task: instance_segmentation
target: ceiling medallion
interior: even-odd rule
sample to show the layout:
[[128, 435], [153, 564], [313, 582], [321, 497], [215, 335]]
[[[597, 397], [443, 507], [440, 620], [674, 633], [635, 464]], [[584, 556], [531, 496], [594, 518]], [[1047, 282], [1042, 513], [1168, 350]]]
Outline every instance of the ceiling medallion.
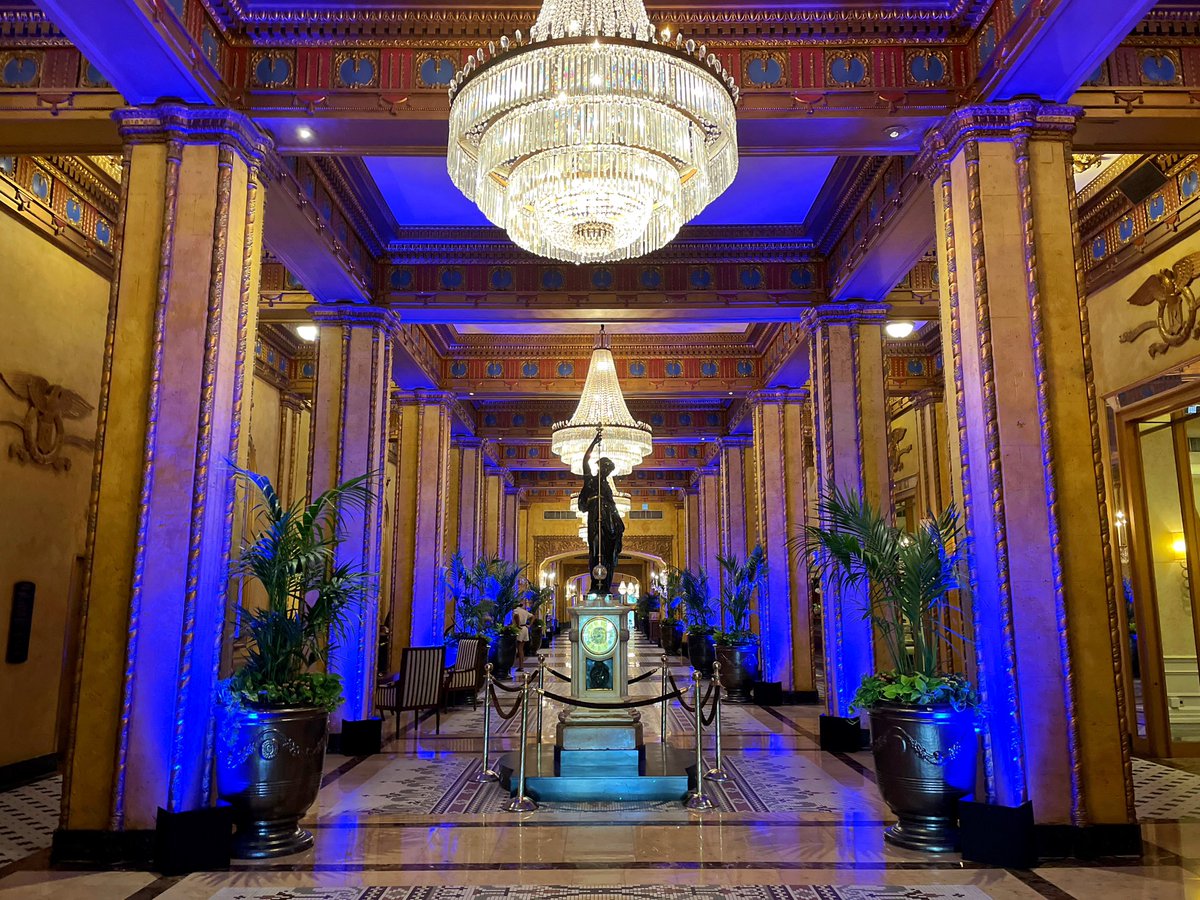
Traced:
[[614, 464], [613, 478], [627, 475], [652, 451], [651, 426], [636, 420], [630, 413], [620, 388], [609, 339], [602, 328], [592, 355], [588, 372], [578, 405], [570, 420], [554, 424], [551, 439], [551, 450], [577, 475], [582, 475], [584, 457], [599, 428], [603, 428], [603, 437], [592, 462], [607, 456]]
[[713, 53], [678, 35], [656, 34], [641, 0], [546, 0], [526, 41], [519, 31], [475, 51], [448, 88], [451, 104], [448, 167], [452, 182], [520, 247], [542, 256], [575, 263], [592, 263], [637, 257], [662, 247], [731, 183], [738, 168], [735, 111], [740, 89]]

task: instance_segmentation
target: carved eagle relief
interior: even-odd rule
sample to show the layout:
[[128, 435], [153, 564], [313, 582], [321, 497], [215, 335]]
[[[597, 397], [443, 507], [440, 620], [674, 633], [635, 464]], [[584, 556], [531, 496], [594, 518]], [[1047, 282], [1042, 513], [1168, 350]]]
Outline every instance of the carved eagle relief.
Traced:
[[1131, 343], [1150, 330], [1157, 328], [1161, 340], [1152, 342], [1148, 349], [1151, 357], [1157, 357], [1195, 337], [1200, 337], [1200, 329], [1197, 325], [1197, 299], [1190, 286], [1200, 272], [1200, 253], [1194, 253], [1180, 259], [1169, 269], [1162, 269], [1148, 277], [1142, 285], [1127, 301], [1132, 305], [1145, 307], [1157, 302], [1157, 313], [1155, 319], [1142, 323], [1120, 335], [1120, 343]]
[[27, 373], [0, 373], [0, 381], [15, 398], [28, 404], [28, 409], [22, 421], [0, 419], [0, 423], [22, 429], [23, 442], [10, 444], [9, 456], [21, 462], [51, 467], [57, 471], [69, 471], [73, 462], [61, 453], [66, 444], [90, 450], [95, 446], [93, 440], [67, 434], [64, 420], [76, 420], [86, 417], [94, 408], [81, 395], [61, 385], [51, 383], [43, 377]]

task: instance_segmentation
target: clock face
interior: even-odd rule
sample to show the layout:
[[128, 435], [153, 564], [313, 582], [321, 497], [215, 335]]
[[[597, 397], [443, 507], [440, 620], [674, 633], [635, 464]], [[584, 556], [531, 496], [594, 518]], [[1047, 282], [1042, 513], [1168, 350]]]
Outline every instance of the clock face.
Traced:
[[617, 634], [616, 629], [611, 620], [601, 617], [596, 617], [588, 620], [582, 628], [581, 639], [584, 647], [588, 653], [594, 656], [605, 656], [612, 652], [617, 642]]

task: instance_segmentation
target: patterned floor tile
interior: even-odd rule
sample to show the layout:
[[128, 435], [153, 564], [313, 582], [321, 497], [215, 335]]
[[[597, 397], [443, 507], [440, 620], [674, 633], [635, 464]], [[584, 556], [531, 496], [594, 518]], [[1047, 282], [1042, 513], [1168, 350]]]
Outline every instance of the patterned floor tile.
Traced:
[[1167, 819], [1200, 820], [1200, 775], [1145, 760], [1134, 758], [1133, 764], [1137, 817], [1143, 820]]
[[18, 860], [50, 846], [53, 832], [59, 821], [61, 786], [61, 777], [56, 775], [0, 794], [0, 865]]
[[590, 900], [988, 900], [988, 895], [977, 887], [934, 885], [909, 886], [829, 885], [785, 886], [778, 885], [666, 886], [552, 886], [489, 887], [448, 887], [303, 888], [265, 889], [224, 888], [214, 895], [212, 900], [576, 900], [581, 897]]

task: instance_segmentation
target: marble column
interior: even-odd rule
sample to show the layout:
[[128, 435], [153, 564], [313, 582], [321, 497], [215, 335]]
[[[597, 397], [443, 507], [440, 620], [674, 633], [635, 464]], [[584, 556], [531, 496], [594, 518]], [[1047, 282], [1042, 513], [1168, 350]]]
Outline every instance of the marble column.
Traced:
[[452, 447], [452, 465], [457, 471], [456, 481], [458, 486], [455, 521], [455, 540], [453, 548], [460, 552], [469, 566], [482, 552], [483, 531], [482, 527], [483, 491], [482, 441], [477, 438], [453, 438]]
[[[338, 550], [338, 563], [377, 574], [382, 567], [383, 489], [388, 433], [387, 421], [393, 334], [398, 324], [394, 314], [381, 308], [356, 304], [330, 304], [309, 308], [319, 332], [312, 424], [311, 498], [349, 479], [370, 473], [374, 495], [365, 508], [344, 510], [342, 517], [345, 540]], [[378, 650], [380, 601], [377, 575], [368, 601], [356, 606], [329, 660], [329, 670], [343, 677], [343, 702], [331, 718], [333, 731], [338, 731], [343, 720], [362, 721], [372, 716]]]
[[394, 507], [394, 536], [392, 552], [392, 632], [391, 671], [398, 671], [400, 652], [404, 646], [427, 646], [442, 643], [445, 612], [439, 587], [440, 572], [448, 556], [445, 545], [446, 490], [449, 479], [450, 436], [453, 395], [440, 390], [393, 391], [392, 400], [397, 426], [397, 471]]
[[1070, 147], [1079, 109], [1028, 101], [959, 109], [929, 134], [922, 164], [932, 176], [938, 212], [943, 334], [947, 345], [947, 414], [951, 436], [951, 484], [966, 525], [978, 683], [988, 711], [984, 721], [987, 801], [1010, 808], [1031, 800], [1039, 823], [1116, 826], [1135, 820], [1126, 706], [1119, 669], [1119, 610], [1105, 504], [1099, 418], [1092, 374], [1089, 325], [1084, 288]]
[[499, 553], [505, 559], [512, 562], [518, 562], [518, 538], [519, 500], [518, 491], [512, 479], [508, 478], [503, 480], [503, 490], [501, 506], [501, 531], [499, 539]]
[[707, 573], [715, 604], [720, 584], [720, 568], [717, 556], [722, 553], [721, 538], [721, 483], [719, 465], [719, 455], [694, 475], [694, 483], [698, 489], [698, 545], [699, 555], [696, 565], [697, 570], [702, 569]]
[[754, 463], [759, 494], [757, 530], [766, 553], [768, 566], [765, 590], [761, 591], [758, 603], [764, 681], [781, 681], [785, 691], [813, 692], [815, 687], [810, 627], [811, 617], [807, 559], [788, 544], [802, 532], [807, 510], [807, 478], [803, 441], [803, 405], [808, 399], [808, 390], [784, 390], [755, 391], [746, 398], [752, 407]]
[[719, 442], [720, 520], [721, 525], [720, 554], [743, 560], [757, 541], [757, 491], [754, 481], [754, 469], [752, 449], [752, 437], [748, 435], [735, 435], [721, 438]]
[[[810, 340], [812, 392], [814, 404], [814, 439], [818, 483], [822, 489], [830, 485], [857, 492], [889, 515], [891, 508], [890, 466], [887, 450], [888, 423], [884, 385], [883, 334], [886, 307], [863, 303], [844, 302], [810, 309], [805, 318]], [[866, 603], [865, 589], [841, 592], [826, 578], [822, 583], [822, 600], [827, 710], [832, 716], [849, 717], [851, 701], [863, 678], [875, 671], [874, 640], [870, 622], [862, 618]]]
[[485, 454], [483, 469], [483, 486], [481, 510], [482, 544], [483, 554], [489, 558], [500, 556], [503, 548], [504, 491], [507, 472], [495, 465]]
[[290, 505], [306, 495], [312, 408], [309, 401], [300, 395], [285, 391], [281, 396], [280, 409], [278, 475], [276, 486], [285, 505]]
[[87, 537], [84, 622], [63, 789], [62, 829], [55, 837], [55, 852], [70, 854], [74, 833], [154, 829], [158, 807], [177, 813], [211, 804], [215, 686], [230, 610], [229, 565], [237, 489], [230, 461], [245, 461], [248, 441], [241, 440], [249, 409], [247, 352], [255, 327], [263, 212], [260, 173], [270, 142], [247, 118], [228, 110], [165, 105], [120, 110], [115, 117], [125, 146], [120, 215], [115, 235], [115, 267], [108, 318]]
[[697, 476], [693, 475], [692, 483], [687, 487], [685, 495], [685, 513], [687, 521], [687, 539], [685, 559], [681, 567], [695, 570], [701, 563], [702, 556], [700, 544], [701, 537], [700, 514], [701, 509], [700, 496], [700, 486], [697, 481]]
[[947, 462], [949, 454], [946, 427], [946, 411], [943, 389], [921, 391], [912, 397], [915, 422], [914, 448], [917, 459], [918, 478], [916, 499], [918, 516], [923, 517], [931, 512], [935, 514], [944, 509], [950, 499], [950, 475]]

